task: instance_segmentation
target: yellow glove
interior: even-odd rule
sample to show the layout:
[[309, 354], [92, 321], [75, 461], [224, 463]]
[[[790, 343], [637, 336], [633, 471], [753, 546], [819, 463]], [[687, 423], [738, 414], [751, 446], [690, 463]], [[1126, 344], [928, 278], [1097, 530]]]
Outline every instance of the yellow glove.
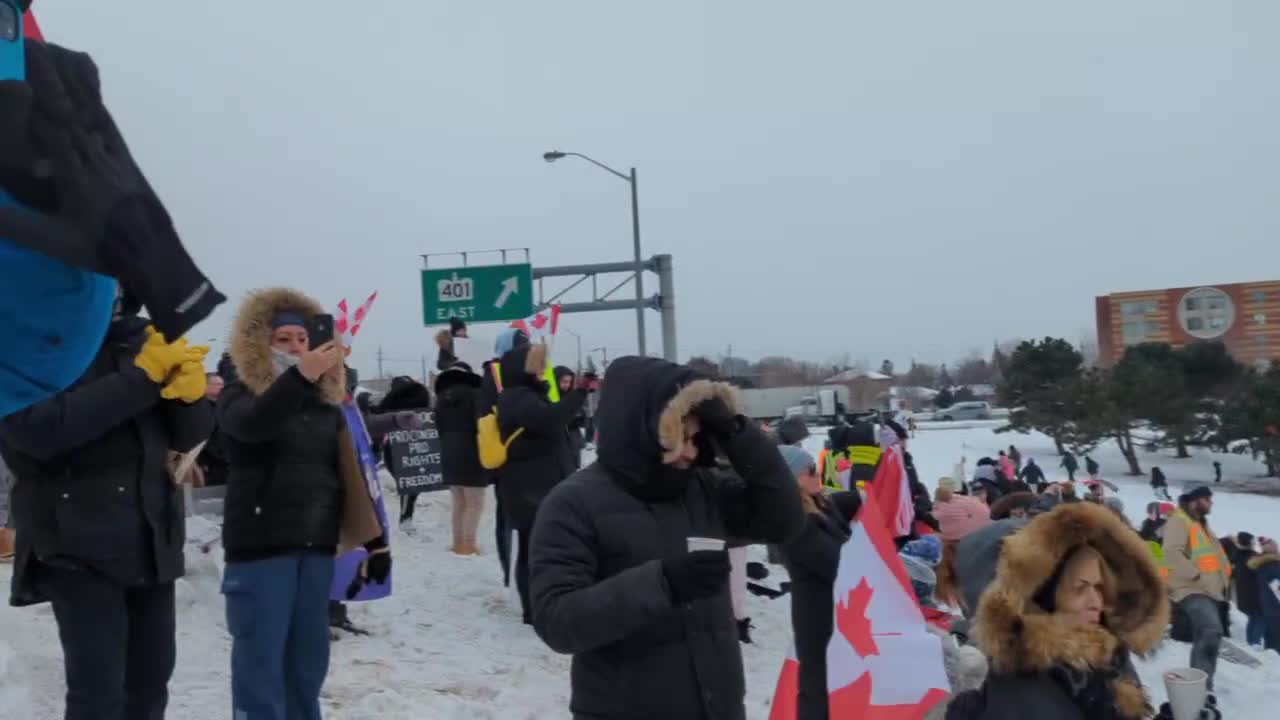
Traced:
[[152, 381], [158, 383], [164, 382], [171, 372], [186, 360], [187, 340], [180, 339], [172, 343], [166, 342], [164, 336], [149, 325], [146, 330], [147, 339], [134, 362], [137, 367], [143, 370]]
[[175, 378], [161, 390], [161, 397], [166, 400], [179, 400], [186, 403], [193, 403], [204, 397], [207, 386], [207, 378], [203, 362], [199, 361], [186, 361], [181, 366]]

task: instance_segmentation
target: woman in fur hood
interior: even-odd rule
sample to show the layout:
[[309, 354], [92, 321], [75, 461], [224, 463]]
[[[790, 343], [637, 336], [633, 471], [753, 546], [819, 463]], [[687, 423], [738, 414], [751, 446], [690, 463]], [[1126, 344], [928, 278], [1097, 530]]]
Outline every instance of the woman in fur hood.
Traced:
[[1138, 720], [1151, 717], [1154, 712], [1130, 662], [1130, 653], [1148, 653], [1161, 641], [1169, 614], [1166, 592], [1156, 566], [1140, 537], [1110, 510], [1092, 503], [1064, 505], [1035, 519], [1020, 532], [1005, 538], [995, 581], [982, 596], [976, 615], [973, 638], [990, 660], [990, 673], [981, 689], [960, 694], [948, 708], [947, 720], [1017, 720], [1032, 714], [1039, 720]]
[[341, 406], [346, 392], [342, 349], [332, 341], [312, 349], [307, 330], [322, 306], [294, 290], [278, 288], [252, 292], [243, 303], [231, 330], [230, 355], [237, 377], [222, 393], [216, 410], [229, 466], [223, 534], [226, 562], [223, 582], [228, 628], [232, 635], [232, 697], [235, 715], [267, 720], [320, 720], [319, 694], [327, 672], [329, 655], [328, 602], [335, 569], [335, 554], [363, 545], [371, 554], [365, 568], [370, 582], [385, 582], [390, 571], [390, 557], [372, 501], [368, 495]]

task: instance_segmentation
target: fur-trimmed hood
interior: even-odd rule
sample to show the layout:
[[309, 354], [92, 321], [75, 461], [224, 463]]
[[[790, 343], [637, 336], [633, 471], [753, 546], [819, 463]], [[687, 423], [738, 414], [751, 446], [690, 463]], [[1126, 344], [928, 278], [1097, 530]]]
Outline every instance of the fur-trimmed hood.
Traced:
[[[240, 381], [255, 395], [262, 395], [276, 380], [271, 346], [272, 320], [283, 311], [299, 312], [309, 318], [324, 312], [321, 304], [300, 292], [286, 288], [267, 288], [251, 291], [242, 303], [232, 325], [228, 353]], [[339, 406], [345, 398], [345, 383], [342, 377], [325, 376], [320, 379], [317, 386], [326, 402]]]
[[[999, 674], [1040, 673], [1063, 666], [1081, 670], [1109, 668], [1118, 649], [1125, 648], [1141, 655], [1149, 652], [1161, 641], [1170, 616], [1166, 591], [1147, 546], [1135, 532], [1110, 510], [1091, 503], [1072, 503], [1040, 516], [1004, 541], [996, 579], [981, 598], [975, 622], [974, 638], [990, 659], [992, 671]], [[1104, 558], [1115, 580], [1114, 605], [1105, 609], [1103, 625], [1082, 628], [1067, 625], [1037, 605], [1033, 599], [1052, 579], [1063, 561], [1074, 549], [1086, 543], [1094, 547]], [[1147, 701], [1142, 689], [1130, 679], [1120, 678], [1112, 683], [1118, 709], [1127, 717], [1145, 717]]]
[[690, 368], [654, 358], [624, 357], [612, 362], [605, 375], [595, 416], [598, 435], [598, 460], [611, 472], [630, 484], [642, 485], [652, 480], [664, 463], [680, 454], [684, 444], [683, 420], [703, 401], [718, 396], [736, 413], [738, 406], [736, 390], [728, 384], [705, 379]]

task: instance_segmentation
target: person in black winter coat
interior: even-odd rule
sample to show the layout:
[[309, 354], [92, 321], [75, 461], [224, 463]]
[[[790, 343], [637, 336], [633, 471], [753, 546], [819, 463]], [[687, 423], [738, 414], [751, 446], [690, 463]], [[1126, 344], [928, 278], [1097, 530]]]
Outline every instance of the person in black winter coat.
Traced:
[[498, 492], [506, 524], [516, 532], [518, 545], [515, 566], [515, 575], [525, 623], [532, 624], [532, 609], [529, 598], [529, 559], [530, 535], [540, 506], [552, 489], [575, 471], [568, 427], [581, 412], [586, 400], [586, 391], [576, 389], [561, 395], [558, 404], [549, 400], [545, 377], [547, 347], [542, 344], [521, 346], [507, 353], [501, 360], [503, 388], [498, 401], [500, 434], [505, 441], [521, 431], [509, 445], [507, 463], [502, 468]]
[[1035, 461], [1034, 458], [1027, 458], [1026, 463], [1019, 472], [1018, 479], [1030, 486], [1035, 488], [1038, 493], [1043, 493], [1047, 483], [1046, 478], [1042, 469]]
[[[567, 429], [572, 455], [574, 470], [581, 469], [581, 455], [586, 443], [585, 435], [586, 415], [585, 405], [583, 410], [571, 420]], [[557, 366], [553, 370], [559, 396], [564, 396], [574, 389], [577, 379], [576, 375], [569, 367]]]
[[[493, 359], [484, 363], [481, 369], [482, 381], [477, 400], [476, 414], [478, 419], [492, 413], [496, 408], [502, 385], [501, 378], [501, 360], [504, 355], [515, 348], [528, 345], [530, 341], [527, 333], [516, 328], [506, 328], [500, 332], [495, 340]], [[510, 560], [511, 528], [507, 525], [505, 514], [502, 508], [502, 498], [500, 490], [501, 469], [491, 472], [491, 481], [494, 485], [495, 506], [495, 545], [496, 555], [503, 572], [504, 586], [509, 586], [510, 576]]]
[[1246, 632], [1246, 640], [1249, 645], [1263, 645], [1265, 626], [1257, 573], [1249, 564], [1258, 554], [1254, 547], [1254, 536], [1246, 531], [1237, 534], [1233, 549], [1229, 554], [1229, 560], [1233, 567], [1233, 583], [1235, 587], [1236, 603], [1238, 610], [1247, 617]]
[[1031, 715], [1040, 720], [1140, 720], [1154, 714], [1129, 658], [1131, 653], [1146, 654], [1162, 641], [1170, 609], [1158, 568], [1141, 539], [1111, 510], [1088, 502], [1058, 506], [1004, 540], [995, 581], [985, 590], [978, 608], [973, 636], [990, 661], [990, 672], [981, 689], [957, 694], [947, 709], [947, 720], [1021, 720]]
[[250, 718], [292, 718], [320, 720], [319, 698], [329, 662], [329, 596], [335, 570], [334, 555], [362, 546], [371, 554], [361, 570], [371, 583], [385, 583], [390, 573], [390, 555], [356, 455], [354, 440], [340, 407], [346, 397], [341, 348], [331, 342], [309, 350], [308, 326], [323, 307], [296, 291], [278, 288], [250, 292], [233, 324], [230, 351], [239, 378], [224, 390], [217, 409], [231, 467], [224, 506], [223, 545], [226, 559], [222, 589], [226, 602], [227, 625], [232, 637], [231, 664], [233, 713]]
[[[728, 385], [703, 379], [694, 370], [653, 358], [624, 357], [614, 361], [607, 371], [598, 407], [598, 460], [555, 488], [538, 513], [531, 559], [536, 631], [554, 651], [573, 655], [570, 713], [577, 719], [743, 720], [745, 688], [739, 639], [727, 586], [730, 566], [726, 550], [690, 549], [690, 538], [784, 543], [801, 530], [804, 519], [795, 482], [779, 452], [758, 427], [738, 414], [735, 391]], [[713, 470], [718, 448], [726, 455], [740, 481]]]
[[1155, 495], [1165, 499], [1170, 499], [1166, 477], [1163, 471], [1158, 467], [1153, 467], [1151, 473], [1151, 486]]
[[1100, 472], [1100, 465], [1090, 456], [1086, 455], [1084, 459], [1085, 463], [1086, 471], [1090, 478], [1096, 478]]
[[[213, 425], [213, 410], [204, 396], [204, 350], [149, 334], [148, 321], [121, 299], [102, 348], [85, 374], [65, 391], [5, 418], [0, 425], [0, 451], [16, 479], [11, 504], [17, 542], [11, 601], [15, 607], [51, 601], [64, 653], [67, 720], [116, 720], [163, 717], [168, 699], [167, 687], [175, 662], [175, 580], [184, 574], [184, 501], [165, 464], [168, 451], [188, 452], [205, 439]], [[170, 399], [179, 376], [190, 383], [183, 399]]]
[[[825, 720], [828, 716], [828, 691], [826, 673], [826, 652], [834, 627], [834, 586], [841, 549], [851, 534], [850, 524], [862, 502], [857, 492], [834, 493], [832, 497], [824, 496], [821, 478], [817, 474], [812, 457], [798, 448], [784, 448], [783, 456], [796, 477], [805, 513], [805, 523], [802, 532], [780, 547], [791, 582], [791, 619], [797, 658], [800, 664], [796, 714], [797, 720]], [[841, 504], [852, 508], [852, 513], [839, 508], [836, 496], [840, 496]], [[807, 465], [800, 461], [808, 457]]]
[[[394, 378], [386, 394], [372, 411], [371, 417], [410, 412], [425, 413], [431, 409], [431, 396], [426, 386], [409, 376], [399, 376]], [[400, 512], [399, 521], [402, 528], [411, 527], [419, 492], [399, 493]], [[385, 433], [375, 435], [370, 428], [371, 442], [376, 453], [381, 448], [385, 466], [390, 469], [392, 465], [390, 446], [384, 443]]]
[[480, 465], [477, 438], [477, 401], [483, 379], [465, 363], [457, 362], [439, 374], [435, 382], [436, 398], [435, 420], [440, 436], [442, 469], [445, 483], [450, 486], [452, 509], [453, 552], [463, 555], [479, 554], [476, 536], [485, 501], [485, 489], [490, 483], [489, 473]]
[[1070, 452], [1064, 452], [1059, 466], [1064, 469], [1068, 474], [1068, 479], [1071, 483], [1075, 481], [1074, 475], [1078, 470], [1079, 466], [1077, 458]]
[[1258, 593], [1264, 621], [1264, 644], [1267, 649], [1280, 653], [1280, 549], [1274, 539], [1263, 542], [1262, 553], [1249, 561], [1249, 566], [1256, 576]]

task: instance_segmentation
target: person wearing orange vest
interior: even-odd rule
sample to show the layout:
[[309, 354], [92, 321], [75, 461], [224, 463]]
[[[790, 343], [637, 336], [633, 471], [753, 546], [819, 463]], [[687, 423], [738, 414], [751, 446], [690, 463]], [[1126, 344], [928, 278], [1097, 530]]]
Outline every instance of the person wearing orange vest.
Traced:
[[1207, 486], [1200, 486], [1183, 493], [1178, 500], [1179, 507], [1169, 518], [1165, 527], [1163, 541], [1164, 564], [1162, 570], [1176, 613], [1184, 613], [1191, 629], [1192, 643], [1190, 666], [1208, 673], [1208, 686], [1211, 691], [1224, 629], [1220, 607], [1227, 601], [1231, 567], [1218, 541], [1209, 528], [1207, 518], [1213, 505], [1212, 492]]

